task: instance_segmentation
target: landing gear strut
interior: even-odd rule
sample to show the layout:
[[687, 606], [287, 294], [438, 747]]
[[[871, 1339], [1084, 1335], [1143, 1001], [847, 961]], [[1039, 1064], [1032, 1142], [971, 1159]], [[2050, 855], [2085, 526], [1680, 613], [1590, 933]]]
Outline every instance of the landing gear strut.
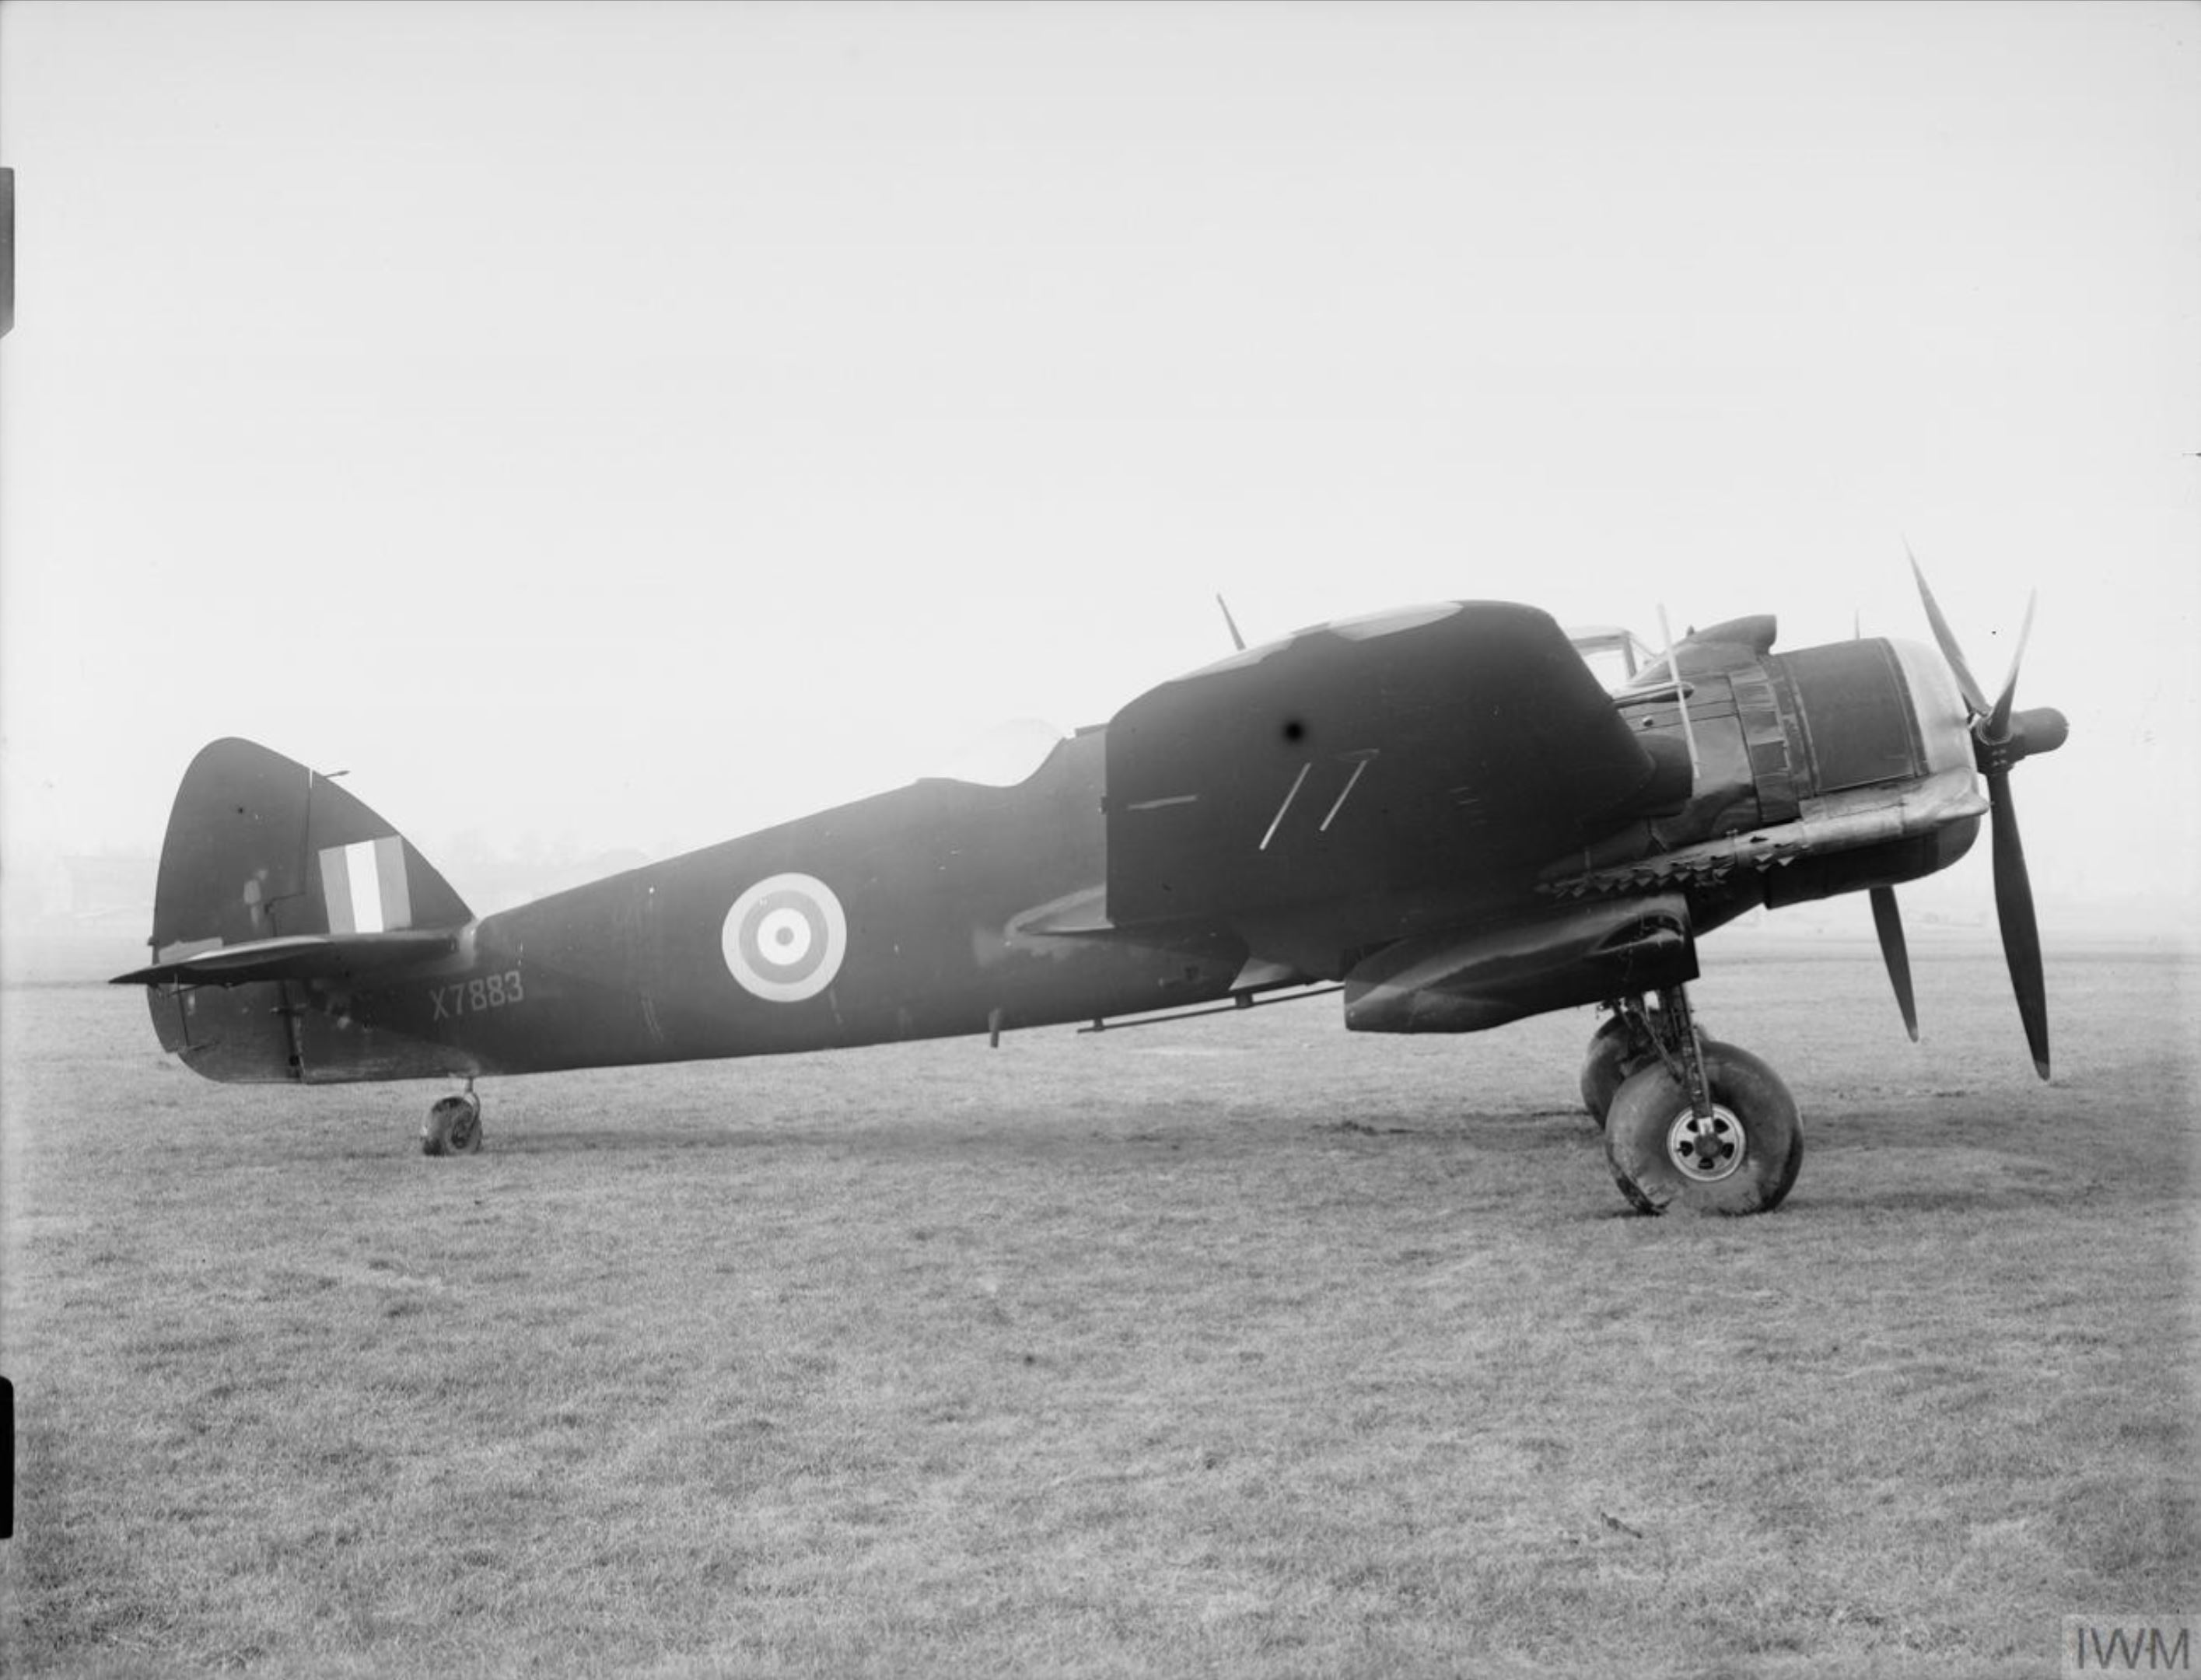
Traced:
[[466, 1092], [440, 1098], [431, 1107], [423, 1124], [420, 1136], [422, 1153], [426, 1155], [468, 1154], [480, 1151], [483, 1137], [480, 1122], [480, 1101], [472, 1091], [472, 1081], [469, 1078]]
[[1699, 1037], [1684, 989], [1678, 986], [1659, 991], [1655, 1012], [1640, 996], [1623, 1000], [1595, 1040], [1583, 1074], [1584, 1103], [1592, 1101], [1592, 1076], [1605, 1060], [1624, 1063], [1632, 1046], [1645, 1046], [1648, 1055], [1625, 1072], [1610, 1096], [1605, 1117], [1607, 1157], [1623, 1194], [1643, 1213], [1679, 1210], [1731, 1214], [1766, 1212], [1779, 1205], [1794, 1182], [1804, 1154], [1800, 1116], [1793, 1097], [1772, 1068], [1746, 1050]]

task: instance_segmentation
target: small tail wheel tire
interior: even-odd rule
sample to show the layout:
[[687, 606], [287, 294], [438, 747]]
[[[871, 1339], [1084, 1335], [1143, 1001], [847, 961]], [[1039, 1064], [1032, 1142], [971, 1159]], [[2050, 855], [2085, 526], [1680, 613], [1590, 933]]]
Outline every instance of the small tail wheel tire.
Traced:
[[1608, 1159], [1621, 1191], [1637, 1209], [1651, 1215], [1673, 1210], [1734, 1216], [1767, 1212], [1780, 1205], [1797, 1178], [1804, 1152], [1800, 1113], [1783, 1082], [1764, 1060], [1732, 1045], [1706, 1040], [1701, 1048], [1712, 1108], [1711, 1116], [1696, 1115], [1682, 1082], [1660, 1060], [1641, 1068], [1623, 1080], [1611, 1102], [1605, 1127]]
[[1592, 1037], [1580, 1078], [1580, 1090], [1584, 1111], [1599, 1125], [1605, 1125], [1615, 1095], [1629, 1076], [1658, 1059], [1656, 1050], [1635, 1025], [1617, 1013], [1605, 1021]]
[[434, 1103], [422, 1125], [421, 1142], [423, 1154], [432, 1156], [478, 1153], [482, 1146], [479, 1100], [471, 1093], [449, 1095]]

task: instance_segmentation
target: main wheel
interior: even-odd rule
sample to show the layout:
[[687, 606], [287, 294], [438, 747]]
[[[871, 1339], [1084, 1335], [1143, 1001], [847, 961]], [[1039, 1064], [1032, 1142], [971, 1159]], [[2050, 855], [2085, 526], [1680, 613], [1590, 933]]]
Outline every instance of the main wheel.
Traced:
[[1617, 1013], [1604, 1022], [1592, 1037], [1580, 1078], [1580, 1089], [1584, 1110], [1602, 1127], [1616, 1094], [1626, 1078], [1657, 1058], [1657, 1053], [1634, 1023]]
[[1737, 1047], [1707, 1040], [1701, 1046], [1713, 1113], [1708, 1117], [1696, 1116], [1681, 1082], [1659, 1061], [1639, 1069], [1622, 1084], [1608, 1111], [1605, 1131], [1608, 1158], [1620, 1190], [1638, 1209], [1655, 1215], [1669, 1209], [1727, 1214], [1761, 1213], [1779, 1206], [1794, 1182], [1804, 1154], [1800, 1113], [1783, 1082], [1764, 1061]]
[[479, 1099], [470, 1093], [446, 1096], [433, 1104], [421, 1131], [422, 1153], [432, 1156], [477, 1153], [482, 1146]]

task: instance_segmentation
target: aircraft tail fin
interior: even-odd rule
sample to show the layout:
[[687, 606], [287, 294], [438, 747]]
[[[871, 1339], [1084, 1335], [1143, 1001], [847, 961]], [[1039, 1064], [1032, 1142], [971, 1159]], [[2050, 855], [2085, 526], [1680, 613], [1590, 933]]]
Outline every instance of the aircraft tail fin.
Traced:
[[118, 983], [147, 984], [152, 1014], [163, 1046], [210, 1078], [243, 1081], [371, 1077], [351, 1065], [311, 1066], [304, 1053], [297, 984], [342, 980], [362, 969], [434, 959], [449, 950], [472, 913], [444, 878], [391, 825], [330, 778], [250, 741], [228, 737], [207, 745], [189, 766], [175, 798], [159, 865], [151, 938], [153, 964], [118, 978]]

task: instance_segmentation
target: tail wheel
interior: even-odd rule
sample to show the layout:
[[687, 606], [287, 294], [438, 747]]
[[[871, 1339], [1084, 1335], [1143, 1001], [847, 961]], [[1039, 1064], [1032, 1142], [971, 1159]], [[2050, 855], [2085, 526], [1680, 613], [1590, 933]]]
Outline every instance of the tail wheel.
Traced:
[[472, 1092], [445, 1096], [434, 1104], [423, 1125], [421, 1135], [422, 1153], [431, 1156], [478, 1153], [482, 1144], [479, 1101]]
[[1580, 1078], [1580, 1089], [1584, 1111], [1602, 1127], [1617, 1091], [1629, 1076], [1657, 1058], [1657, 1051], [1635, 1022], [1617, 1013], [1604, 1022], [1592, 1037]]
[[1639, 1210], [1653, 1215], [1670, 1209], [1740, 1215], [1770, 1211], [1785, 1198], [1800, 1167], [1804, 1150], [1800, 1113], [1782, 1080], [1760, 1059], [1732, 1045], [1705, 1040], [1701, 1049], [1712, 1112], [1697, 1115], [1680, 1080], [1660, 1060], [1628, 1076], [1612, 1099], [1605, 1125], [1608, 1158], [1621, 1190]]

